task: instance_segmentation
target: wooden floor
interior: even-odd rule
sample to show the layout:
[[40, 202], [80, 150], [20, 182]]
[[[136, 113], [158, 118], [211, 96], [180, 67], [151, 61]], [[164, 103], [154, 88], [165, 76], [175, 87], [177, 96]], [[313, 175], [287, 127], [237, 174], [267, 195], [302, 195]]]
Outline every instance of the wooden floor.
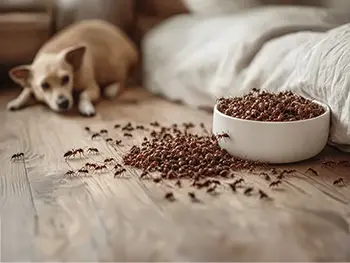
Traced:
[[[245, 196], [240, 188], [235, 194], [226, 186], [220, 188], [220, 195], [212, 196], [201, 190], [190, 189], [188, 185], [178, 188], [171, 182], [155, 183], [151, 180], [139, 180], [140, 172], [128, 167], [127, 179], [114, 179], [112, 173], [65, 179], [64, 174], [71, 169], [78, 169], [87, 161], [101, 161], [110, 156], [120, 161], [133, 143], [140, 143], [147, 132], [133, 132], [134, 138], [126, 139], [113, 128], [114, 124], [124, 124], [128, 122], [147, 125], [152, 121], [168, 124], [191, 121], [197, 124], [204, 122], [209, 128], [212, 122], [210, 113], [193, 109], [158, 98], [140, 89], [131, 89], [116, 102], [104, 101], [97, 106], [98, 114], [94, 119], [83, 118], [77, 115], [64, 116], [53, 113], [43, 106], [34, 106], [18, 112], [7, 112], [5, 108], [7, 101], [17, 95], [19, 91], [2, 91], [0, 98], [0, 156], [1, 162], [0, 181], [1, 261], [220, 261], [350, 261], [349, 227], [350, 217], [350, 167], [329, 167], [322, 165], [323, 158], [335, 160], [350, 160], [349, 156], [328, 147], [320, 156], [309, 161], [278, 168], [296, 169], [295, 173], [289, 174], [279, 187], [273, 188], [257, 173], [242, 173], [238, 175], [246, 181], [245, 185], [266, 191], [272, 199], [260, 200], [256, 191], [250, 196]], [[80, 160], [65, 162], [62, 154], [67, 150], [80, 147], [96, 147], [101, 151], [101, 155]], [[102, 140], [92, 141], [89, 134], [84, 130], [85, 125], [96, 131], [107, 129], [111, 138], [123, 140], [124, 146], [113, 149]], [[25, 162], [11, 162], [10, 157], [17, 152], [25, 152]], [[188, 197], [188, 191], [194, 191], [202, 202], [193, 204]], [[171, 203], [164, 199], [164, 194], [172, 190], [177, 200]], [[345, 186], [334, 186], [333, 181], [341, 177], [345, 180]], [[305, 172], [311, 167], [319, 173]]]

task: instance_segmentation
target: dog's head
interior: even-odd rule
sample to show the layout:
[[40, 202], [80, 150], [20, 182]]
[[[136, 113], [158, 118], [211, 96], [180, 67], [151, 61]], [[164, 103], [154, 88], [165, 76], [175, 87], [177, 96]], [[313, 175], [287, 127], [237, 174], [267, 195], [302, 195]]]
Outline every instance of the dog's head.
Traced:
[[36, 99], [45, 103], [53, 110], [57, 112], [62, 112], [67, 111], [73, 107], [73, 96], [72, 92], [74, 83], [74, 73], [80, 69], [86, 49], [84, 46], [77, 46], [64, 50], [57, 54], [42, 54], [30, 65], [24, 65], [13, 68], [9, 71], [9, 75], [13, 81], [20, 85], [31, 89]]

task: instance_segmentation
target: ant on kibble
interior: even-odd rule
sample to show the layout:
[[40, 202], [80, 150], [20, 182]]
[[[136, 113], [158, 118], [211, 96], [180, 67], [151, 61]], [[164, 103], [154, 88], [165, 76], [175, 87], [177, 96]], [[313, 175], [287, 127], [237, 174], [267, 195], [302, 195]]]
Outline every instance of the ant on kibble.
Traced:
[[12, 155], [11, 157], [11, 161], [22, 160], [24, 159], [24, 154], [22, 151], [21, 153], [17, 153]]

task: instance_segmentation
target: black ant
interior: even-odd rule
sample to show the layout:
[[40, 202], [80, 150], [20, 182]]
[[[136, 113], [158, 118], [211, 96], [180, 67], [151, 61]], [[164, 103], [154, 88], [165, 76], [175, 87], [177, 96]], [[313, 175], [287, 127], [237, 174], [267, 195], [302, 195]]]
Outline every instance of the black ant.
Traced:
[[85, 166], [86, 167], [89, 169], [94, 169], [99, 165], [91, 163], [86, 163]]
[[114, 127], [116, 129], [120, 128], [122, 126], [119, 124], [115, 124]]
[[115, 143], [117, 145], [121, 145], [122, 144], [122, 140], [116, 140]]
[[107, 169], [107, 166], [105, 165], [97, 165], [97, 167], [95, 167], [95, 171], [97, 171], [101, 172], [105, 169]]
[[272, 187], [277, 186], [282, 183], [280, 180], [278, 180], [271, 182], [269, 185], [269, 187]]
[[230, 137], [227, 133], [223, 133], [221, 134], [217, 134], [216, 137], [217, 139], [226, 138], [230, 138]]
[[126, 170], [124, 167], [123, 169], [117, 170], [114, 174], [114, 178], [115, 178], [119, 175], [127, 171]]
[[132, 137], [134, 136], [130, 133], [124, 133], [124, 137]]
[[235, 183], [232, 183], [228, 184], [230, 187], [232, 191], [232, 192], [236, 192], [237, 191], [236, 186], [236, 184]]
[[65, 173], [65, 177], [71, 177], [76, 173], [72, 170], [70, 170]]
[[177, 180], [176, 184], [175, 182], [175, 186], [179, 187], [180, 189], [182, 186], [182, 184], [180, 180]]
[[113, 168], [112, 170], [117, 170], [122, 167], [120, 164], [116, 164]]
[[253, 187], [249, 187], [245, 189], [244, 194], [245, 195], [251, 195], [252, 190], [253, 192]]
[[211, 185], [213, 186], [208, 187], [206, 192], [213, 195], [217, 194], [215, 190], [217, 189], [217, 185], [215, 184]]
[[175, 200], [174, 194], [171, 192], [167, 192], [169, 193], [166, 193], [164, 198], [171, 202], [174, 202]]
[[317, 171], [312, 168], [309, 168], [305, 171], [307, 172], [305, 173], [310, 172], [317, 176], [319, 175]]
[[160, 178], [154, 178], [153, 181], [154, 183], [158, 183], [162, 181], [162, 178], [158, 177]]
[[344, 179], [342, 178], [340, 178], [336, 180], [333, 182], [333, 185], [341, 185], [339, 184], [345, 185]]
[[259, 191], [260, 199], [269, 198], [269, 197], [264, 191], [260, 190]]
[[102, 136], [98, 133], [94, 133], [93, 135], [92, 133], [91, 139], [93, 140], [101, 137]]
[[266, 181], [270, 181], [271, 179], [269, 175], [267, 173], [263, 172], [259, 174], [261, 175], [259, 176], [264, 176], [264, 178]]
[[88, 132], [91, 132], [91, 129], [89, 127], [85, 127], [84, 130]]
[[24, 154], [22, 151], [21, 153], [17, 153], [11, 156], [11, 160], [13, 161], [18, 160], [23, 160], [24, 158]]
[[142, 125], [138, 125], [137, 124], [136, 129], [142, 130], [145, 130], [145, 127]]
[[70, 150], [66, 152], [63, 156], [66, 160], [71, 157], [74, 157], [75, 155], [76, 154], [72, 151]]
[[108, 158], [104, 160], [104, 163], [108, 163], [115, 162], [115, 159], [113, 158]]
[[152, 122], [149, 124], [154, 127], [158, 127], [161, 125], [156, 121]]
[[101, 134], [107, 135], [108, 134], [108, 130], [104, 129], [101, 129], [100, 131], [100, 135]]
[[87, 169], [83, 168], [80, 169], [76, 172], [81, 173], [88, 174], [89, 172]]
[[77, 148], [79, 149], [72, 149], [72, 151], [75, 157], [76, 153], [77, 154], [81, 155], [79, 156], [84, 155], [84, 150], [81, 148]]
[[150, 174], [146, 171], [142, 172], [142, 174], [140, 176], [141, 179], [149, 175]]
[[112, 138], [109, 138], [105, 139], [105, 142], [110, 143], [108, 142], [113, 142], [113, 139]]
[[244, 181], [244, 180], [245, 179], [241, 178], [237, 180], [233, 183], [236, 187], [238, 184], [245, 182]]
[[273, 175], [277, 174], [277, 172], [276, 168], [273, 168], [271, 171], [271, 172]]
[[190, 199], [193, 203], [200, 203], [201, 202], [196, 196], [194, 192], [188, 192], [188, 195]]
[[92, 148], [88, 148], [87, 152], [89, 153], [98, 154], [99, 152], [100, 151], [96, 148], [90, 147]]

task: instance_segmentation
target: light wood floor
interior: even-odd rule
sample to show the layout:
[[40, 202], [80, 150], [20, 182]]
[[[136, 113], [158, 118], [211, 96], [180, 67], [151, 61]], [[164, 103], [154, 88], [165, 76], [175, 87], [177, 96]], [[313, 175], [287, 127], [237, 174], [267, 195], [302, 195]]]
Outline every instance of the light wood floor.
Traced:
[[[7, 101], [17, 95], [19, 91], [2, 91], [0, 98], [0, 156], [1, 162], [0, 179], [1, 261], [203, 261], [252, 261], [309, 260], [349, 261], [350, 183], [350, 167], [329, 168], [322, 165], [321, 159], [350, 160], [349, 156], [329, 147], [318, 157], [309, 161], [287, 166], [298, 171], [287, 176], [279, 187], [271, 189], [266, 181], [257, 174], [242, 173], [237, 176], [245, 179], [245, 185], [264, 190], [271, 196], [271, 200], [260, 200], [255, 189], [252, 196], [245, 196], [240, 188], [234, 195], [227, 186], [219, 188], [221, 194], [217, 196], [208, 195], [204, 190], [192, 190], [187, 184], [180, 189], [171, 182], [154, 183], [150, 180], [139, 180], [139, 171], [129, 168], [126, 179], [114, 179], [112, 173], [65, 179], [63, 174], [70, 169], [79, 169], [86, 161], [101, 161], [109, 156], [119, 160], [132, 144], [141, 142], [146, 132], [133, 132], [134, 138], [127, 139], [113, 129], [114, 124], [124, 124], [129, 122], [146, 125], [152, 121], [168, 124], [191, 121], [197, 124], [204, 122], [209, 128], [212, 122], [210, 113], [193, 109], [158, 98], [140, 89], [131, 89], [116, 102], [104, 101], [97, 106], [98, 115], [91, 120], [76, 115], [64, 116], [53, 113], [43, 106], [35, 106], [16, 112], [7, 112], [5, 108]], [[70, 148], [97, 147], [103, 154], [87, 159], [65, 162], [62, 154]], [[91, 141], [89, 134], [84, 130], [85, 125], [94, 130], [108, 129], [110, 138], [123, 140], [124, 146], [113, 149], [102, 140]], [[11, 163], [10, 158], [15, 152], [24, 152], [26, 158], [24, 162]], [[195, 191], [202, 203], [191, 203], [188, 197], [188, 191]], [[164, 194], [172, 190], [177, 200], [171, 203], [164, 199]], [[336, 187], [332, 182], [340, 177], [344, 178], [346, 186]], [[306, 171], [310, 167], [317, 171], [318, 175]]]

